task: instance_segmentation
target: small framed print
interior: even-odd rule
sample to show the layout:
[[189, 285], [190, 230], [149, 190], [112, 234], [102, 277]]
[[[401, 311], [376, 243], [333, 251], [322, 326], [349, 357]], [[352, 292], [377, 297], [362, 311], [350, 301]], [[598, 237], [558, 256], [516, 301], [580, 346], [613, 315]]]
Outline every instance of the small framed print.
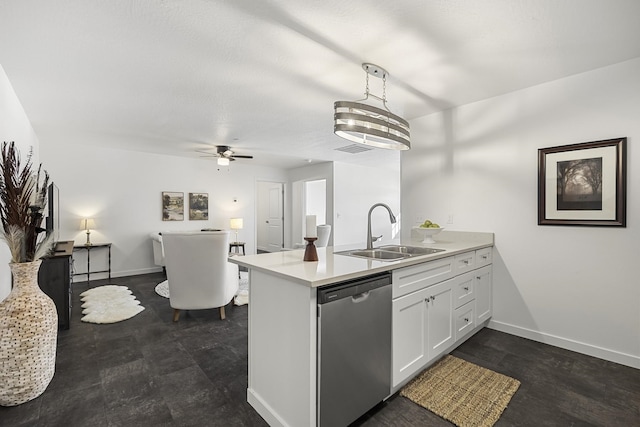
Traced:
[[184, 221], [184, 193], [180, 192], [162, 192], [162, 221]]
[[626, 227], [626, 138], [621, 138], [539, 149], [538, 154], [538, 225], [614, 226]]
[[208, 220], [208, 193], [189, 193], [189, 220]]

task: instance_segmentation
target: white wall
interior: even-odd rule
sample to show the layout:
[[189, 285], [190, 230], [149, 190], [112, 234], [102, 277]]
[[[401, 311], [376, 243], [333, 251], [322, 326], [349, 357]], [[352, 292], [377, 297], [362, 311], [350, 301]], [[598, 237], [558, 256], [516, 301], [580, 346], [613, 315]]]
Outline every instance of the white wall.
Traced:
[[[39, 163], [39, 142], [21, 104], [16, 95], [8, 78], [4, 70], [0, 64], [0, 142], [5, 142], [15, 141], [16, 147], [20, 152], [23, 163], [25, 162], [30, 149], [33, 149], [33, 154], [32, 161], [35, 169]], [[11, 276], [8, 264], [11, 259], [10, 253], [8, 248], [3, 240], [0, 244], [0, 301], [4, 300], [11, 290]], [[44, 165], [44, 169], [47, 170], [47, 165]]]
[[[514, 334], [640, 368], [640, 282], [637, 275], [640, 243], [640, 198], [640, 151], [636, 146], [640, 138], [640, 58], [411, 121], [413, 150], [402, 154], [403, 225], [406, 231], [418, 216], [426, 216], [451, 229], [495, 232], [494, 295], [494, 316], [490, 326]], [[627, 136], [628, 140], [627, 228], [537, 226], [537, 149]], [[454, 224], [445, 224], [451, 214]]]
[[400, 212], [400, 202], [401, 198], [399, 162], [391, 161], [397, 153], [389, 152], [390, 160], [388, 165], [377, 167], [363, 166], [338, 162], [334, 162], [334, 210], [333, 244], [337, 246], [342, 245], [365, 244], [367, 235], [367, 219], [369, 208], [379, 202], [387, 204], [398, 218], [398, 225], [391, 225], [388, 212], [383, 207], [377, 207], [372, 213], [372, 235], [383, 235], [381, 243], [397, 237], [401, 217]]
[[[229, 218], [242, 217], [244, 221], [241, 239], [246, 242], [246, 253], [255, 253], [255, 186], [258, 179], [286, 180], [285, 171], [236, 161], [229, 167], [218, 167], [215, 162], [207, 159], [185, 158], [87, 146], [69, 145], [62, 141], [43, 140], [41, 144], [41, 156], [60, 192], [61, 227], [60, 240], [74, 240], [79, 244], [84, 243], [86, 236], [79, 228], [81, 217], [88, 216], [95, 218], [96, 229], [91, 235], [92, 242], [113, 242], [112, 270], [115, 276], [138, 274], [159, 270], [153, 263], [152, 246], [149, 236], [150, 232], [210, 228], [229, 229]], [[185, 192], [185, 221], [162, 221], [161, 208], [161, 195], [163, 191]], [[209, 194], [209, 221], [188, 221], [188, 192], [203, 192]], [[84, 253], [75, 253], [77, 271], [86, 271]], [[92, 256], [92, 270], [98, 270], [104, 257], [97, 253]], [[86, 280], [83, 275], [77, 280]]]

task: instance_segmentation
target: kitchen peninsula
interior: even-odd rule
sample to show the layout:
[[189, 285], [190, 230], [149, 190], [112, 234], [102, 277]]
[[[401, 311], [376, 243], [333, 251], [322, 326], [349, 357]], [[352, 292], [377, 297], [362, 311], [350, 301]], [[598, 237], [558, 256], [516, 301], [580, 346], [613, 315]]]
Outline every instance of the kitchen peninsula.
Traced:
[[436, 243], [425, 245], [417, 241], [401, 242], [406, 245], [442, 249], [440, 252], [393, 261], [359, 258], [336, 253], [350, 248], [318, 248], [318, 262], [303, 262], [304, 249], [230, 258], [229, 262], [249, 268], [249, 347], [247, 400], [271, 426], [310, 426], [323, 425], [318, 420], [318, 361], [319, 291], [341, 283], [388, 273], [391, 279], [390, 306], [392, 323], [390, 348], [381, 348], [380, 352], [390, 352], [391, 365], [387, 374], [389, 385], [388, 398], [422, 370], [463, 342], [486, 324], [491, 316], [492, 282], [491, 268], [494, 233], [459, 232], [446, 230], [439, 234]]

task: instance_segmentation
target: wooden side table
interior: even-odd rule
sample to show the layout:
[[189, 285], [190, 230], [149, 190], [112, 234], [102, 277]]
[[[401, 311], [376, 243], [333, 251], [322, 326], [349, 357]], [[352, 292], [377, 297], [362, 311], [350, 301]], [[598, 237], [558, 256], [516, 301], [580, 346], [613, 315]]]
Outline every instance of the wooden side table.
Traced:
[[[87, 275], [87, 284], [90, 285], [90, 275], [100, 273], [108, 273], [109, 281], [111, 278], [111, 249], [112, 243], [96, 243], [98, 244], [82, 245], [77, 245], [73, 247], [73, 251], [78, 251], [87, 250], [87, 271], [80, 273], [74, 273], [73, 276], [83, 275]], [[108, 248], [108, 270], [91, 271], [91, 259], [90, 254], [93, 249], [99, 249], [102, 248]]]
[[242, 249], [242, 255], [246, 255], [245, 250], [245, 242], [230, 242], [229, 245], [229, 253], [235, 253], [240, 254], [239, 250]]

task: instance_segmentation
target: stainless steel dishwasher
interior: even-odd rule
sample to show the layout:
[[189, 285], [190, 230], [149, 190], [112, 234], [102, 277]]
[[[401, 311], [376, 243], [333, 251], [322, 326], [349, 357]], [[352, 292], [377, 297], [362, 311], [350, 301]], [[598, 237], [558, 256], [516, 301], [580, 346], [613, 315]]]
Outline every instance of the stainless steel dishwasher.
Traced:
[[389, 396], [391, 379], [391, 312], [392, 308], [391, 273], [381, 274], [325, 287], [318, 289], [318, 361], [317, 368], [318, 426], [327, 427], [347, 426], [384, 399]]

